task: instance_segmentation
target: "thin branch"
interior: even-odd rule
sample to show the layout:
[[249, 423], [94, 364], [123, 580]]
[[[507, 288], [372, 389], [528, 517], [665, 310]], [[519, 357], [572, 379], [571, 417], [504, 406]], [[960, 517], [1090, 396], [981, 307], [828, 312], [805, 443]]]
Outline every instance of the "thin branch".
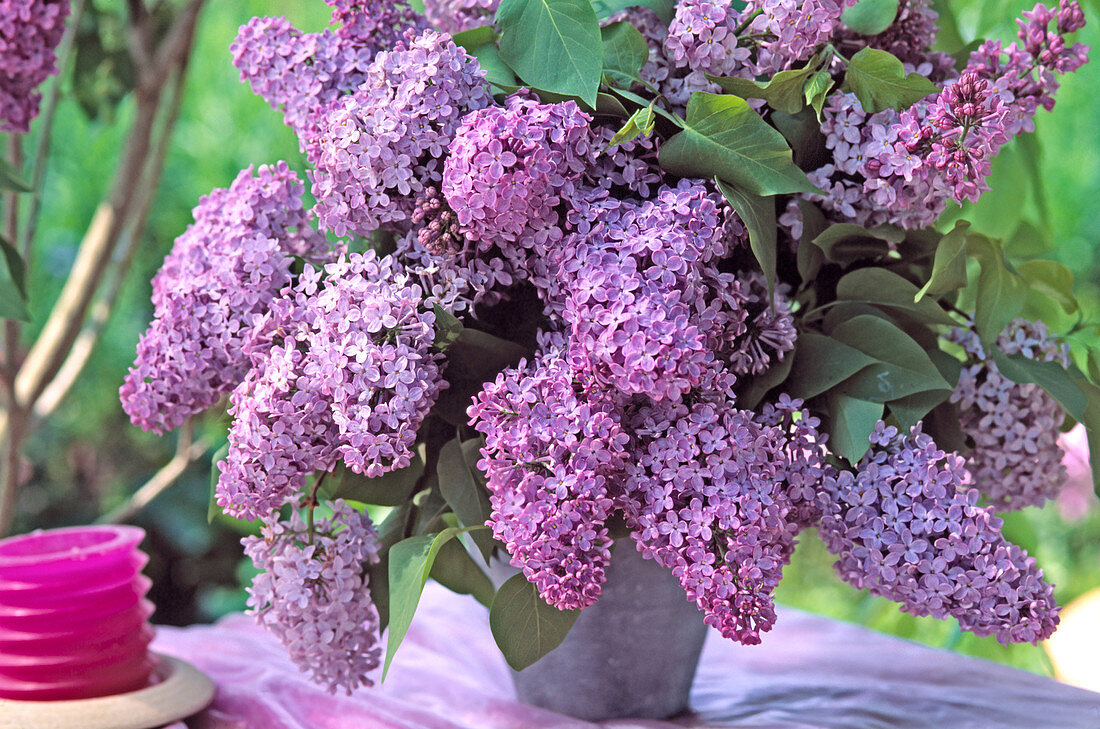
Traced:
[[188, 52], [191, 46], [199, 14], [205, 0], [192, 0], [176, 17], [156, 52], [153, 62], [147, 73], [143, 73], [139, 82], [147, 88], [160, 88], [184, 54]]
[[127, 39], [131, 56], [139, 69], [148, 69], [154, 62], [153, 31], [150, 21], [150, 17], [143, 0], [127, 0], [127, 10], [130, 29]]
[[[61, 90], [62, 77], [59, 73], [54, 80], [44, 103], [43, 110], [38, 122], [39, 136], [34, 161], [31, 183], [34, 193], [31, 198], [28, 214], [18, 242], [19, 249], [28, 266], [32, 243], [36, 231], [52, 135], [52, 131]], [[58, 50], [58, 67], [64, 72], [68, 65], [75, 43], [75, 38], [84, 12], [86, 0], [75, 0], [71, 16]]]
[[[13, 519], [20, 472], [22, 443], [25, 433], [25, 410], [20, 406], [16, 393], [16, 373], [18, 366], [18, 348], [20, 329], [18, 321], [4, 321], [5, 341], [2, 377], [6, 403], [7, 436], [3, 444], [2, 463], [0, 474], [0, 537], [5, 536]], [[5, 211], [4, 228], [6, 237], [12, 241], [17, 240], [19, 223], [18, 199], [14, 193], [8, 196], [8, 204]], [[8, 151], [9, 161], [15, 170], [22, 169], [22, 135], [13, 133], [9, 138]]]
[[180, 430], [177, 451], [173, 458], [160, 469], [142, 486], [120, 505], [98, 519], [96, 523], [121, 523], [127, 521], [145, 508], [156, 498], [176, 482], [186, 471], [189, 466], [207, 452], [210, 446], [209, 441], [205, 438], [192, 442], [192, 426], [189, 420]]

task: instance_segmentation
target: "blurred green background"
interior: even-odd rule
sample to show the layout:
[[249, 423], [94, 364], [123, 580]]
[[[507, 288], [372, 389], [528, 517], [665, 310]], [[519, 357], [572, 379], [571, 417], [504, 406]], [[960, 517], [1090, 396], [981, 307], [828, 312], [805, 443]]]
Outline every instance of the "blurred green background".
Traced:
[[[109, 324], [81, 380], [52, 418], [27, 445], [34, 475], [20, 496], [15, 531], [88, 522], [124, 500], [174, 454], [175, 436], [158, 437], [133, 427], [120, 408], [116, 393], [151, 314], [149, 282], [172, 243], [190, 221], [190, 210], [211, 188], [227, 186], [242, 167], [284, 159], [301, 172], [297, 143], [278, 115], [240, 83], [227, 49], [239, 26], [253, 15], [284, 13], [300, 28], [314, 31], [326, 25], [329, 9], [319, 0], [208, 2], [202, 18], [181, 113], [144, 242]], [[1095, 61], [1065, 80], [1052, 113], [1039, 112], [1036, 134], [1008, 146], [994, 164], [993, 190], [977, 205], [958, 212], [984, 233], [1010, 238], [1020, 232], [1018, 252], [1037, 252], [1045, 242], [1024, 223], [1046, 231], [1052, 246], [1041, 255], [1062, 261], [1074, 272], [1087, 320], [1100, 321], [1100, 272], [1095, 265], [1100, 223], [1095, 208], [1100, 199], [1100, 61]], [[205, 520], [210, 476], [209, 459], [204, 458], [134, 520], [148, 530], [159, 622], [177, 625], [209, 620], [245, 606], [241, 582], [249, 578], [249, 566], [241, 562], [239, 524], [227, 519]], [[133, 106], [129, 97], [91, 121], [71, 94], [72, 78], [65, 78], [43, 198], [43, 213], [28, 279], [33, 317], [40, 324], [61, 287], [94, 208], [109, 183]], [[805, 535], [779, 591], [780, 602], [920, 641], [1044, 673], [1051, 671], [1042, 649], [1030, 645], [1008, 647], [958, 631], [956, 623], [914, 618], [901, 613], [893, 603], [853, 590], [835, 577], [829, 556], [813, 533]], [[1005, 533], [1039, 559], [1063, 604], [1100, 584], [1100, 509], [1067, 515], [1053, 505], [1008, 516]], [[1015, 0], [994, 2], [952, 2], [963, 37], [1015, 38], [1014, 17], [1034, 4]], [[1077, 39], [1100, 48], [1100, 2], [1092, 0], [1086, 11], [1090, 23]], [[96, 0], [92, 6], [105, 13], [118, 13], [120, 0]]]

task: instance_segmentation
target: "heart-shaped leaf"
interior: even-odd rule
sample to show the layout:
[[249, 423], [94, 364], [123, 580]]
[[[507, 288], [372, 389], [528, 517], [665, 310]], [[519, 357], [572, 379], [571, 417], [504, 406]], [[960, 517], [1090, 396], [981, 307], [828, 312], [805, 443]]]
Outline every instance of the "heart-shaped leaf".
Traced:
[[842, 22], [851, 30], [862, 35], [876, 35], [887, 29], [894, 21], [897, 16], [899, 8], [899, 0], [860, 0], [844, 11], [841, 17]]
[[920, 302], [925, 295], [939, 296], [954, 290], [965, 287], [968, 283], [966, 267], [967, 238], [966, 234], [970, 224], [966, 221], [958, 221], [953, 229], [941, 238], [936, 249], [932, 271], [929, 279], [916, 295], [913, 301]]
[[878, 421], [882, 419], [884, 408], [883, 404], [855, 399], [835, 390], [829, 396], [830, 425], [828, 446], [831, 452], [846, 459], [854, 465], [860, 460], [870, 447], [869, 438]]
[[685, 128], [665, 142], [659, 151], [659, 162], [664, 169], [675, 175], [692, 178], [719, 178], [750, 193], [763, 196], [794, 192], [820, 192], [793, 162], [791, 150], [782, 135], [762, 119], [745, 100], [735, 96], [695, 92], [689, 101]]
[[762, 197], [745, 192], [716, 178], [715, 181], [720, 191], [742, 220], [748, 232], [751, 249], [765, 276], [769, 302], [773, 295], [776, 281], [777, 251], [777, 239], [775, 201], [769, 197]]
[[561, 94], [578, 96], [594, 109], [603, 69], [603, 57], [601, 32], [595, 10], [589, 0], [502, 0], [495, 15], [496, 25], [502, 30], [499, 44], [500, 56], [524, 82], [540, 89]]
[[519, 671], [532, 664], [558, 646], [569, 632], [581, 610], [563, 611], [549, 605], [540, 596], [536, 587], [528, 581], [521, 573], [508, 579], [498, 590], [491, 607], [489, 617], [490, 627], [497, 644], [509, 665], [515, 670]]
[[914, 72], [906, 75], [902, 62], [890, 53], [867, 46], [853, 56], [847, 67], [843, 87], [856, 95], [865, 111], [870, 114], [892, 108], [901, 111], [928, 95], [939, 92], [940, 88], [923, 76]]

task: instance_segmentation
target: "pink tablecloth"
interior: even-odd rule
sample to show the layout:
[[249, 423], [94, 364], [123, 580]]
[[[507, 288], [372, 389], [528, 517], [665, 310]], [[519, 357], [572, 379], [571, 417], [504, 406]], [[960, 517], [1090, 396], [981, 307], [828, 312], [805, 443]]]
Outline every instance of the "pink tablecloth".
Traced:
[[[850, 625], [787, 609], [761, 646], [743, 647], [709, 635], [692, 694], [693, 714], [667, 722], [620, 720], [603, 724], [620, 729], [735, 727], [758, 729], [1100, 729], [1100, 695], [1010, 668], [929, 648]], [[187, 723], [194, 729], [575, 729], [594, 725], [516, 703], [505, 663], [496, 651], [483, 608], [473, 601], [429, 584], [411, 629], [383, 686], [358, 691], [353, 697], [331, 696], [309, 683], [285, 658], [281, 646], [244, 616], [232, 616], [213, 626], [161, 628], [153, 649], [181, 657], [208, 673], [219, 686], [213, 707]]]

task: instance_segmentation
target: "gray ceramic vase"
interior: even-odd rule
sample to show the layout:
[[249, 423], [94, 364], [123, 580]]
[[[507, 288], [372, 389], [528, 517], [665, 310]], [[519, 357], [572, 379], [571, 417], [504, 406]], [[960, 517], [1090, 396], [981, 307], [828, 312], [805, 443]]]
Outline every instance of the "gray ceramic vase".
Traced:
[[526, 703], [585, 720], [593, 721], [625, 717], [663, 719], [682, 712], [688, 708], [689, 695], [706, 633], [700, 610], [688, 601], [672, 572], [638, 554], [631, 539], [617, 542], [599, 601], [583, 610], [562, 644], [522, 672], [512, 672], [518, 698]]

